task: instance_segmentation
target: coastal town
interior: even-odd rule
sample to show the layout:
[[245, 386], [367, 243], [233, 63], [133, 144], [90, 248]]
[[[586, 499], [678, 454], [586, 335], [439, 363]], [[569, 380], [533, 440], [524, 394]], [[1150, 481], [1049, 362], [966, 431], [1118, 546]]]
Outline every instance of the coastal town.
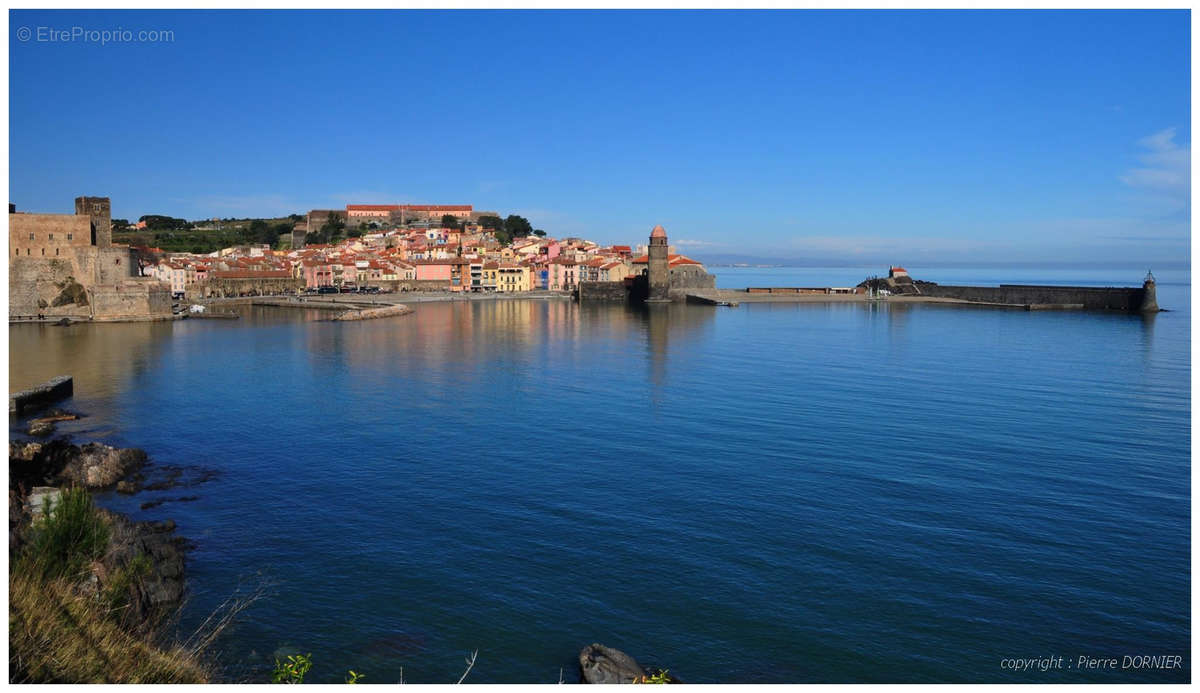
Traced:
[[[10, 318], [54, 316], [98, 318], [162, 314], [166, 303], [235, 297], [346, 293], [398, 293], [415, 292], [519, 294], [533, 292], [572, 292], [586, 282], [619, 283], [648, 272], [650, 245], [604, 245], [582, 238], [555, 238], [532, 226], [523, 217], [476, 211], [472, 205], [349, 204], [342, 210], [310, 210], [271, 242], [245, 243], [205, 252], [172, 251], [137, 241], [147, 238], [137, 233], [148, 228], [147, 216], [127, 230], [134, 232], [127, 244], [116, 242], [125, 221], [113, 220], [108, 197], [78, 197], [73, 214], [28, 213], [10, 205], [10, 279], [16, 300], [10, 302]], [[703, 265], [668, 246], [664, 255], [669, 273], [707, 278]], [[96, 314], [97, 296], [101, 304], [120, 303], [115, 313]]]
[[[276, 249], [267, 244], [229, 247], [207, 254], [167, 253], [157, 248], [137, 247], [141, 274], [168, 283], [174, 298], [206, 298], [295, 292], [320, 293], [433, 291], [484, 293], [517, 293], [535, 291], [571, 292], [586, 281], [619, 282], [645, 268], [648, 260], [645, 246], [616, 245], [602, 246], [585, 238], [551, 238], [544, 233], [506, 236], [498, 215], [476, 212], [471, 205], [386, 205], [350, 204], [343, 210], [313, 210]], [[701, 263], [672, 252], [671, 265], [697, 265]], [[333, 235], [333, 242], [307, 244], [306, 238]]]
[[[644, 245], [604, 245], [577, 237], [556, 239], [519, 216], [476, 211], [472, 205], [350, 204], [339, 210], [315, 210], [271, 224], [262, 219], [212, 220], [199, 224], [157, 215], [145, 215], [135, 224], [112, 218], [109, 197], [76, 197], [74, 214], [29, 213], [10, 205], [9, 322], [163, 320], [181, 316], [192, 306], [215, 300], [278, 297], [297, 299], [325, 294], [393, 294], [387, 303], [404, 303], [408, 296], [570, 296], [580, 301], [651, 303], [685, 302], [732, 307], [744, 302], [827, 302], [889, 300], [1020, 307], [1029, 310], [1110, 310], [1145, 313], [1158, 311], [1153, 275], [1148, 273], [1141, 287], [1091, 287], [1004, 285], [997, 287], [950, 286], [912, 278], [903, 267], [891, 266], [886, 277], [869, 277], [856, 285], [720, 288], [701, 262], [676, 252], [661, 224], [652, 229]], [[406, 314], [399, 310], [345, 316], [345, 320]], [[192, 250], [164, 249], [149, 239], [171, 246], [193, 242]], [[214, 240], [237, 239], [233, 245], [215, 246]], [[214, 248], [205, 252], [201, 240]]]

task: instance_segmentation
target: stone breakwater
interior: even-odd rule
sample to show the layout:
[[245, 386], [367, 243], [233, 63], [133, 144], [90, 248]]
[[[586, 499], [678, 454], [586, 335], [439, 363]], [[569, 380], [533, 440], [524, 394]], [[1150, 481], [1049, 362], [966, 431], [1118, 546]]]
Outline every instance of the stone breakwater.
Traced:
[[331, 319], [335, 321], [354, 321], [386, 318], [410, 314], [414, 312], [412, 309], [405, 305], [392, 305], [381, 307], [346, 311]]

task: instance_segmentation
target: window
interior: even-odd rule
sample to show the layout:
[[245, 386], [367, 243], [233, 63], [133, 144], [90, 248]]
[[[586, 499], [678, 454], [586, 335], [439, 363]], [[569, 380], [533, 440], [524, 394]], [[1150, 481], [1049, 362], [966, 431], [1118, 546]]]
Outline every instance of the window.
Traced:
[[55, 248], [55, 255], [58, 256], [59, 254], [59, 249], [57, 248]]
[[73, 240], [73, 233], [69, 233], [71, 232], [67, 233], [67, 239], [68, 241]]
[[35, 234], [31, 232], [29, 235], [29, 240], [35, 240]]
[[53, 240], [54, 236], [54, 234], [53, 233], [49, 233], [48, 236], [48, 240]]

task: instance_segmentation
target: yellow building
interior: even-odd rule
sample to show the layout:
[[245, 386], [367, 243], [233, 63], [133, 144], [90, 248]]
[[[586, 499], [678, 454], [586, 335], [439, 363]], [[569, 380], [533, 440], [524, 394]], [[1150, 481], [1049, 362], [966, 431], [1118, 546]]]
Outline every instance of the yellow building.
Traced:
[[504, 263], [497, 267], [496, 292], [519, 292], [532, 290], [532, 274], [528, 266]]
[[487, 262], [482, 265], [482, 285], [481, 290], [488, 291], [499, 291], [498, 277], [499, 273], [499, 265], [495, 262]]

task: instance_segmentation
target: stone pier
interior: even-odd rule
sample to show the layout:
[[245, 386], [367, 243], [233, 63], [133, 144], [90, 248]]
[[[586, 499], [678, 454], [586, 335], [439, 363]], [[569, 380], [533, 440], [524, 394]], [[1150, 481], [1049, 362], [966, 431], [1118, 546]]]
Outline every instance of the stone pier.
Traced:
[[29, 409], [46, 405], [73, 396], [73, 380], [71, 376], [64, 375], [56, 377], [47, 382], [26, 390], [10, 394], [10, 414], [20, 414]]

